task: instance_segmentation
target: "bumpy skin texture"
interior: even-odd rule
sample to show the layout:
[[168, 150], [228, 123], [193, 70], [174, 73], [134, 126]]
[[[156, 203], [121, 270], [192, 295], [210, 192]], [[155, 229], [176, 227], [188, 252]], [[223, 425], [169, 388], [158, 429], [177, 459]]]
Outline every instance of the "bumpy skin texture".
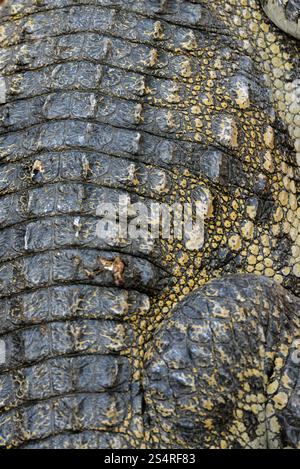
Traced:
[[192, 293], [175, 308], [171, 317], [160, 326], [147, 354], [145, 383], [146, 399], [149, 404], [149, 416], [152, 423], [153, 441], [168, 448], [246, 448], [250, 449], [265, 448], [298, 448], [300, 441], [300, 421], [299, 406], [300, 400], [299, 365], [295, 363], [297, 343], [291, 344], [291, 338], [299, 335], [300, 320], [299, 315], [300, 301], [266, 278], [249, 275], [237, 275], [210, 282], [205, 287]]
[[[0, 445], [4, 447], [45, 448], [300, 448], [298, 339], [299, 335], [300, 222], [299, 189], [300, 138], [299, 43], [278, 30], [265, 16], [259, 1], [109, 0], [13, 0], [2, 6], [0, 73], [0, 256], [0, 338], [6, 345], [6, 361], [0, 367]], [[201, 249], [192, 251], [176, 240], [101, 241], [96, 235], [97, 207], [101, 202], [117, 203], [120, 194], [127, 195], [132, 203], [158, 201], [168, 203], [208, 200], [210, 208], [205, 223], [205, 243]]]

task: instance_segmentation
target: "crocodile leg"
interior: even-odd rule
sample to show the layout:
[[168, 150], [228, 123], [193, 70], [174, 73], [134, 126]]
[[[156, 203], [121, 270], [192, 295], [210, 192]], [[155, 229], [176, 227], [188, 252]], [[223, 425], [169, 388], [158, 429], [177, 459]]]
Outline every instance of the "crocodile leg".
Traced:
[[300, 388], [299, 374], [300, 366], [300, 300], [267, 278], [248, 275], [237, 275], [210, 282], [204, 287], [188, 295], [175, 309], [171, 317], [161, 325], [147, 351], [145, 381], [146, 418], [148, 423], [149, 439], [155, 448], [199, 448], [222, 449], [243, 448], [249, 449], [268, 448], [300, 448], [300, 417], [299, 410]]

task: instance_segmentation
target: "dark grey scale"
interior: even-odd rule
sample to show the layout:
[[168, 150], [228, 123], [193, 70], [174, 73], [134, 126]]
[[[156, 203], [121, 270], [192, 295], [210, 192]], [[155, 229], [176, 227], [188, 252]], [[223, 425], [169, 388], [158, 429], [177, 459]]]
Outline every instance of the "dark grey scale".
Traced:
[[[172, 173], [165, 167], [152, 168], [154, 166], [132, 161], [131, 159], [121, 158], [99, 153], [74, 150], [71, 152], [47, 152], [38, 154], [38, 159], [34, 158], [29, 158], [23, 162], [4, 164], [0, 167], [0, 176], [1, 192], [3, 195], [36, 187], [37, 181], [33, 178], [37, 172], [43, 177], [42, 182], [51, 184], [61, 182], [78, 182], [83, 180], [93, 185], [115, 189], [122, 189], [126, 186], [132, 191], [150, 198], [155, 196], [159, 197], [159, 191], [155, 190], [156, 182], [163, 170], [170, 187], [172, 186]], [[138, 179], [139, 185], [136, 189], [134, 182], [135, 177]]]
[[[9, 263], [2, 264], [0, 293], [1, 297], [15, 293], [21, 292], [29, 288], [35, 288], [58, 283], [63, 283], [68, 280], [78, 282], [86, 282], [102, 286], [113, 286], [116, 284], [112, 270], [103, 268], [100, 259], [110, 261], [119, 256], [118, 253], [93, 250], [68, 249], [70, 250], [49, 252], [36, 255], [31, 255], [22, 259]], [[156, 284], [163, 278], [163, 272], [152, 263], [144, 259], [128, 255], [122, 256], [126, 267], [124, 271], [124, 284], [133, 290], [136, 286], [136, 282], [139, 282], [141, 290], [146, 292], [155, 289]]]
[[135, 290], [123, 290], [115, 288], [102, 287], [94, 285], [83, 285], [75, 285], [59, 286], [44, 288], [29, 293], [25, 293], [1, 300], [1, 334], [11, 332], [15, 329], [20, 329], [26, 326], [31, 326], [45, 322], [58, 321], [64, 321], [74, 319], [85, 319], [94, 318], [100, 320], [121, 321], [133, 315], [135, 311], [139, 311], [143, 309], [147, 312], [150, 309], [147, 294], [139, 293]]

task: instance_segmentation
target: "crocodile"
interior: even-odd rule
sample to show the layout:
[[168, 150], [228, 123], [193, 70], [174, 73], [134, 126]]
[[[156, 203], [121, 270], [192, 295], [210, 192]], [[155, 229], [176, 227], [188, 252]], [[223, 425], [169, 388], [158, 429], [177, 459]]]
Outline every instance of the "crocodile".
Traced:
[[[300, 222], [299, 187], [300, 143], [299, 0], [65, 0], [7, 0], [1, 3], [0, 44], [0, 448], [203, 449], [266, 449], [289, 448], [300, 449]], [[100, 238], [97, 234], [99, 204], [109, 203], [116, 208], [121, 196], [130, 204], [191, 204], [200, 200], [206, 207], [203, 239], [167, 237]]]

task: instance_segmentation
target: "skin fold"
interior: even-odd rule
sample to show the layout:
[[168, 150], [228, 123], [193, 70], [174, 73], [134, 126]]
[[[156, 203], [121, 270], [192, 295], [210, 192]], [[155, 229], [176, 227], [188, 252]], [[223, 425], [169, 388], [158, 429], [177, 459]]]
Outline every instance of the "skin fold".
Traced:
[[[299, 203], [300, 117], [298, 1], [273, 1], [281, 15], [274, 17], [271, 2], [254, 0], [6, 0], [0, 10], [0, 343], [5, 346], [5, 360], [0, 365], [0, 446], [4, 448], [248, 448], [300, 448], [300, 208]], [[117, 207], [120, 194], [131, 202], [181, 204], [202, 201], [206, 206], [203, 246], [195, 240], [157, 239], [99, 239], [96, 234], [99, 204], [109, 202]]]

